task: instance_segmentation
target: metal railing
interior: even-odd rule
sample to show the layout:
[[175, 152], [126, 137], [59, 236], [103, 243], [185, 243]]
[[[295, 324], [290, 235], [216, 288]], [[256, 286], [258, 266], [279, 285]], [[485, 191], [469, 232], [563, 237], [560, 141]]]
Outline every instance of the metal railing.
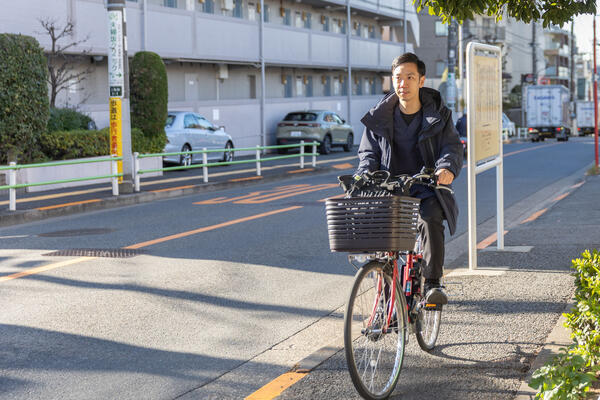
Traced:
[[[111, 156], [105, 158], [89, 160], [64, 161], [18, 165], [16, 162], [10, 162], [8, 166], [0, 166], [0, 171], [8, 170], [9, 184], [0, 186], [0, 190], [9, 190], [9, 211], [16, 211], [16, 189], [28, 187], [57, 184], [111, 178], [112, 192], [116, 197], [118, 194], [118, 178], [124, 175], [118, 172], [118, 167], [117, 162], [122, 160], [122, 157]], [[58, 180], [17, 184], [17, 170], [31, 168], [49, 167], [67, 165], [72, 165], [92, 163], [97, 163], [100, 162], [111, 162], [111, 174], [107, 175], [86, 177], [74, 178]]]
[[[217, 149], [211, 149], [203, 148], [202, 150], [181, 152], [142, 154], [133, 153], [133, 169], [134, 191], [140, 192], [140, 177], [145, 173], [179, 170], [197, 168], [203, 168], [203, 182], [208, 183], [208, 167], [228, 165], [233, 165], [249, 163], [256, 163], [256, 175], [261, 177], [261, 162], [300, 157], [299, 166], [302, 170], [305, 164], [304, 159], [305, 156], [312, 156], [312, 167], [316, 166], [317, 146], [319, 142], [307, 142], [301, 141], [297, 144], [249, 147], [245, 148]], [[141, 170], [139, 161], [141, 158], [189, 155], [193, 158], [193, 154], [202, 154], [202, 164], [194, 164], [186, 165]], [[240, 151], [255, 151], [255, 159], [215, 162], [208, 163], [208, 153], [240, 152]], [[284, 155], [261, 158], [261, 153], [263, 150], [280, 149], [287, 149], [290, 148], [300, 148], [299, 154]], [[305, 146], [312, 146], [312, 153], [305, 153]]]

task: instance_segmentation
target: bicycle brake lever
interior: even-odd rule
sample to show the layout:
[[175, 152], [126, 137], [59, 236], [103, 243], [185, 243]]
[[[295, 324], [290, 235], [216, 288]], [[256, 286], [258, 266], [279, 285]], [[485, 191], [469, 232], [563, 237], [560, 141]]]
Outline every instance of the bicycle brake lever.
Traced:
[[452, 194], [454, 194], [454, 190], [449, 187], [441, 185], [438, 185], [434, 188], [441, 190], [446, 190], [450, 192]]

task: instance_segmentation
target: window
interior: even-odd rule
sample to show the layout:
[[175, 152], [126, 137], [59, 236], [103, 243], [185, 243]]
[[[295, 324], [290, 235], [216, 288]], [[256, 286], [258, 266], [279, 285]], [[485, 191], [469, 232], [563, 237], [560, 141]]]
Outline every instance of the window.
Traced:
[[336, 123], [340, 125], [344, 124], [343, 123], [342, 120], [338, 115], [334, 114], [332, 114], [333, 120]]
[[324, 76], [323, 82], [324, 88], [324, 95], [327, 96], [331, 96], [331, 77], [327, 76]]
[[363, 81], [363, 92], [365, 95], [372, 94], [371, 91], [371, 87], [370, 83], [369, 78], [365, 78]]
[[446, 62], [444, 61], [436, 61], [436, 75], [437, 77], [441, 77], [443, 74], [446, 68]]
[[200, 11], [206, 13], [214, 14], [214, 0], [204, 0], [204, 1], [201, 5]]
[[242, 0], [234, 0], [234, 3], [233, 16], [239, 18], [243, 18]]
[[163, 5], [166, 7], [177, 8], [177, 0], [163, 0]]
[[312, 14], [310, 13], [303, 13], [304, 21], [304, 28], [309, 29], [313, 28], [312, 27]]
[[283, 24], [286, 25], [291, 26], [291, 10], [289, 9], [284, 9]]
[[286, 121], [315, 121], [317, 118], [317, 114], [313, 113], [303, 112], [294, 112], [286, 115], [287, 116], [283, 119]]
[[292, 86], [292, 76], [290, 75], [286, 75], [284, 81], [284, 97], [293, 97]]
[[340, 19], [334, 18], [332, 20], [332, 32], [335, 33], [340, 33], [341, 31], [341, 23]]
[[195, 129], [199, 126], [198, 122], [193, 114], [186, 114], [184, 120], [184, 128], [187, 129]]
[[200, 129], [211, 130], [215, 130], [215, 129], [211, 123], [203, 117], [199, 115], [195, 115], [196, 118], [198, 123], [198, 128]]
[[167, 128], [172, 127], [173, 123], [175, 122], [176, 116], [171, 114], [169, 114], [167, 118], [167, 120], [165, 126]]
[[264, 22], [269, 22], [270, 18], [269, 16], [270, 14], [270, 9], [268, 4], [264, 4], [264, 8], [263, 17]]
[[365, 25], [362, 26], [361, 37], [365, 38], [369, 38], [369, 26]]
[[321, 19], [321, 21], [323, 25], [323, 31], [329, 32], [330, 31], [330, 27], [329, 24], [330, 20], [328, 16], [322, 16]]
[[362, 23], [354, 21], [356, 22], [353, 22], [353, 29], [352, 34], [355, 36], [359, 36], [360, 38], [361, 32], [361, 24]]
[[298, 28], [302, 28], [304, 25], [302, 18], [302, 13], [298, 11], [297, 10], [294, 14], [294, 26]]
[[346, 28], [347, 22], [348, 21], [344, 20], [342, 22], [341, 28], [341, 32], [342, 34], [346, 34]]
[[443, 21], [435, 21], [435, 35], [438, 36], [448, 36], [448, 25], [443, 23], [441, 22]]
[[250, 75], [248, 76], [249, 82], [249, 98], [254, 99], [258, 98], [257, 97], [256, 92], [256, 76], [254, 75]]
[[313, 95], [313, 80], [312, 76], [307, 76], [306, 79], [306, 97], [312, 97]]
[[340, 96], [341, 94], [341, 83], [339, 77], [335, 76], [333, 80], [333, 95], [336, 96]]
[[369, 27], [369, 38], [373, 39], [377, 38], [376, 37], [375, 27], [371, 25]]
[[251, 21], [255, 21], [256, 19], [256, 4], [252, 3], [249, 2], [247, 11], [248, 13], [248, 20]]

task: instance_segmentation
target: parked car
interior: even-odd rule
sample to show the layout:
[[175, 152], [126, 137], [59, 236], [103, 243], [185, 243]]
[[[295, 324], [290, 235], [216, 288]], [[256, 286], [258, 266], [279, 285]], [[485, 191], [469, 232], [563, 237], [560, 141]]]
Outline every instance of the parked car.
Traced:
[[506, 115], [505, 113], [502, 113], [502, 130], [507, 130], [508, 132], [508, 137], [515, 136], [516, 132], [515, 125], [515, 123], [510, 120]]
[[[218, 127], [214, 125], [205, 118], [197, 113], [180, 111], [169, 111], [165, 127], [168, 140], [163, 152], [168, 153], [173, 152], [194, 151], [201, 150], [206, 147], [208, 149], [234, 149], [233, 138], [225, 132], [224, 127]], [[181, 165], [191, 165], [193, 162], [202, 160], [202, 154], [195, 154], [191, 155], [186, 155], [164, 156], [163, 161], [177, 163]], [[209, 160], [233, 161], [234, 155], [234, 151], [221, 152], [206, 153]]]
[[[319, 153], [324, 154], [329, 154], [333, 146], [342, 146], [346, 152], [351, 151], [354, 144], [354, 135], [351, 126], [348, 124], [335, 113], [331, 111], [321, 110], [310, 110], [306, 111], [297, 111], [288, 113], [282, 121], [278, 123], [276, 138], [279, 145], [298, 143], [302, 140], [306, 142], [319, 141]], [[279, 149], [281, 153], [285, 153], [287, 149]]]

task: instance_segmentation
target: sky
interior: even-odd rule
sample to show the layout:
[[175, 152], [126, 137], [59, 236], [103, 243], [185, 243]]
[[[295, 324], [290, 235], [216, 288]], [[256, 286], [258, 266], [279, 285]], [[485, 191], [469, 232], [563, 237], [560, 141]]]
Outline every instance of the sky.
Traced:
[[[593, 28], [592, 30], [593, 22], [593, 16], [590, 14], [585, 14], [576, 17], [575, 20], [574, 31], [577, 42], [577, 46], [580, 53], [586, 52], [591, 54], [593, 50]], [[597, 26], [597, 31], [596, 35], [597, 42], [600, 38], [598, 35], [599, 31]], [[600, 18], [598, 18], [595, 24], [600, 25]], [[570, 26], [566, 25], [563, 29], [569, 29], [570, 31]]]

